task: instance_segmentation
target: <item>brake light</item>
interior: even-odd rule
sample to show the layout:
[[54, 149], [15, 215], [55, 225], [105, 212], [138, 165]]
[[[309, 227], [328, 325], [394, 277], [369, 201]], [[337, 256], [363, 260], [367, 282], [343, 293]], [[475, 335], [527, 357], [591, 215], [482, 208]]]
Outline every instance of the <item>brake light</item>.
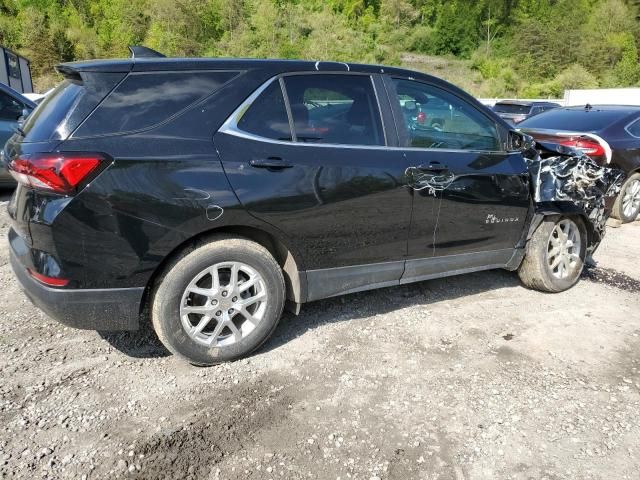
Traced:
[[79, 184], [91, 173], [95, 171], [106, 158], [99, 154], [75, 153], [48, 153], [20, 156], [10, 161], [8, 168], [13, 177], [19, 182], [25, 185], [62, 194], [70, 194], [74, 192]]
[[581, 151], [589, 156], [598, 157], [606, 156], [606, 152], [604, 147], [601, 144], [594, 140], [586, 139], [572, 139], [559, 142], [562, 145], [571, 147]]
[[417, 118], [417, 122], [421, 124], [424, 124], [426, 121], [426, 114], [422, 111], [418, 113]]
[[69, 282], [69, 280], [46, 276], [36, 272], [31, 269], [27, 269], [28, 272], [33, 278], [42, 283], [49, 286], [58, 287], [66, 286]]

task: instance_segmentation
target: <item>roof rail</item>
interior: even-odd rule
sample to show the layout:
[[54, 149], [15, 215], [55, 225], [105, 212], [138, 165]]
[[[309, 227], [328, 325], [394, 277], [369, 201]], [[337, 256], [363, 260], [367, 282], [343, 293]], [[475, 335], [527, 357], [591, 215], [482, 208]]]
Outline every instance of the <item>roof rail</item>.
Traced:
[[141, 46], [128, 46], [131, 53], [131, 58], [141, 58], [148, 57], [162, 58], [167, 57], [161, 53], [147, 47]]

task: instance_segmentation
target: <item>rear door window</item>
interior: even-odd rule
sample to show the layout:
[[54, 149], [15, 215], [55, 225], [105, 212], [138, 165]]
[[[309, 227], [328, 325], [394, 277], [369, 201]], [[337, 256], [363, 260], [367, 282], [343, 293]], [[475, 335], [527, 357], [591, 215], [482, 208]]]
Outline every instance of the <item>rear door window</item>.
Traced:
[[258, 97], [251, 105], [244, 114], [238, 123], [238, 128], [244, 131], [258, 136], [275, 140], [286, 141], [292, 141], [291, 130], [284, 99], [281, 87], [279, 81], [273, 81]]
[[147, 129], [165, 121], [213, 93], [238, 74], [238, 72], [219, 71], [213, 72], [155, 72], [130, 74], [103, 102], [91, 116], [87, 119], [74, 136], [79, 137], [91, 135], [118, 133]]
[[371, 78], [365, 75], [312, 74], [286, 76], [284, 79], [297, 142], [327, 144], [372, 145], [385, 145], [385, 141], [380, 114]]
[[640, 138], [640, 118], [638, 118], [631, 124], [626, 127], [627, 132], [631, 135], [637, 138]]

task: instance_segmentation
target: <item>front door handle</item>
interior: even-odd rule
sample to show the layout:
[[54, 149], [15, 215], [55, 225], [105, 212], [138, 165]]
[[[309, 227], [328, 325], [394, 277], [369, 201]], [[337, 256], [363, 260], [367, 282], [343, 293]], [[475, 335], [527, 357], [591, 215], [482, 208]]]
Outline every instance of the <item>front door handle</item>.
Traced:
[[271, 170], [279, 170], [293, 167], [292, 164], [285, 161], [281, 158], [277, 157], [270, 157], [265, 159], [254, 159], [250, 161], [250, 166], [257, 168], [265, 168]]
[[424, 172], [439, 172], [449, 170], [448, 166], [445, 165], [438, 162], [431, 162], [431, 163], [424, 165], [418, 165], [417, 169]]

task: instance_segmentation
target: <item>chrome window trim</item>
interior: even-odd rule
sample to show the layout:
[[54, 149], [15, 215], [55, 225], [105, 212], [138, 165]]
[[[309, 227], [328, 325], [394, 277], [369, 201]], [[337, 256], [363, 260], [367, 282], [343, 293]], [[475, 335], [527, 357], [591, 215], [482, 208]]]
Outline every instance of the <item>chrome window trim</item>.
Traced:
[[633, 120], [624, 127], [624, 129], [631, 137], [635, 138], [640, 139], [640, 136], [639, 136], [632, 134], [630, 130], [628, 129], [631, 127], [636, 123], [640, 122], [640, 117], [637, 117], [637, 118]]
[[[244, 114], [261, 94], [275, 81], [279, 81], [282, 77], [286, 76], [308, 74], [325, 74], [329, 72], [295, 72], [272, 77], [255, 90], [225, 121], [217, 132], [222, 133], [245, 139], [278, 145], [310, 147], [354, 149], [405, 151], [439, 152], [452, 153], [472, 153], [509, 155], [519, 153], [500, 150], [492, 151], [487, 150], [449, 149], [409, 147], [382, 145], [333, 144], [329, 143], [311, 143], [277, 140], [246, 132], [238, 127], [238, 123]], [[368, 75], [373, 83], [372, 74], [360, 73], [351, 73], [351, 75]], [[386, 142], [386, 132], [382, 115], [380, 115]], [[288, 100], [285, 96], [285, 101], [289, 115]], [[377, 90], [373, 84], [374, 91], [378, 102]], [[349, 72], [334, 72], [342, 74], [349, 74]], [[296, 133], [292, 129], [292, 134]]]
[[[353, 148], [386, 148], [388, 145], [387, 133], [379, 97], [373, 78], [373, 74], [358, 72], [350, 72], [346, 71], [332, 72], [317, 71], [313, 72], [289, 72], [272, 77], [255, 90], [225, 121], [217, 132], [230, 134], [238, 137], [278, 144], [297, 145], [342, 147]], [[291, 76], [314, 75], [338, 75], [365, 76], [369, 78], [378, 110], [377, 113], [382, 130], [384, 145], [335, 144], [325, 143], [314, 143], [298, 142], [295, 130], [285, 83], [285, 77]], [[259, 96], [275, 81], [279, 82], [281, 88], [290, 125], [292, 140], [288, 141], [275, 140], [250, 133], [239, 128], [238, 123]]]
[[221, 128], [219, 132], [240, 138], [278, 145], [305, 147], [337, 148], [348, 149], [392, 150], [393, 151], [411, 151], [434, 152], [457, 153], [471, 153], [488, 154], [513, 155], [519, 154], [519, 151], [510, 152], [499, 150], [495, 151], [479, 150], [465, 150], [447, 149], [427, 148], [411, 147], [389, 146], [367, 145], [338, 144], [297, 142], [276, 140], [245, 132], [239, 129]]
[[[255, 101], [272, 83], [279, 78], [276, 76], [268, 80], [259, 87], [246, 99], [238, 106], [222, 125], [217, 132], [227, 133], [238, 132], [246, 133], [239, 129], [238, 124], [242, 117]], [[258, 138], [266, 138], [255, 135], [252, 135]], [[283, 142], [286, 143], [293, 143], [291, 142]]]

